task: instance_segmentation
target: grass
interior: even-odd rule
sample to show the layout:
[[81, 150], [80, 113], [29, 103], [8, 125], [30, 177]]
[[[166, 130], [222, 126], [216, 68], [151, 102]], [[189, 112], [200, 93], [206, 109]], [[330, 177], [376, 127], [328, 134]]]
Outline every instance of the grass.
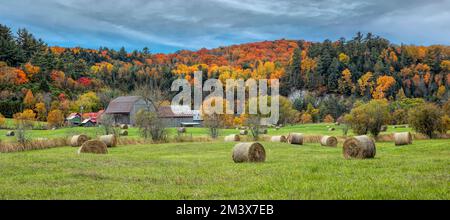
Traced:
[[[308, 124], [289, 126], [283, 127], [280, 131], [270, 127], [268, 130], [269, 135], [287, 135], [294, 132], [303, 133], [307, 135], [327, 135], [342, 136], [343, 134], [341, 126], [337, 126], [333, 124], [327, 124], [324, 123], [320, 124]], [[83, 133], [91, 137], [95, 137], [104, 133], [103, 129], [98, 127], [89, 128], [79, 127], [70, 127], [68, 128], [63, 128], [55, 130], [34, 130], [28, 131], [27, 136], [31, 139], [42, 138], [44, 137], [49, 139], [54, 138], [69, 137], [74, 135]], [[206, 128], [187, 128], [187, 135], [191, 135], [194, 137], [207, 137], [208, 131]], [[6, 133], [8, 130], [4, 129], [0, 129], [0, 139], [8, 142], [12, 142], [16, 140], [15, 137], [6, 137]], [[410, 128], [395, 128], [390, 125], [387, 131], [380, 134], [388, 133], [410, 131]], [[239, 131], [232, 129], [222, 129], [220, 135], [224, 136], [232, 134], [238, 134]], [[129, 137], [139, 137], [139, 132], [137, 128], [129, 128]], [[169, 128], [169, 137], [175, 137], [177, 132], [175, 128]], [[334, 131], [328, 131], [329, 127], [333, 127], [337, 129]], [[350, 129], [349, 131], [349, 135], [353, 135]]]
[[322, 147], [317, 144], [308, 144], [298, 147], [281, 143], [263, 143], [267, 153], [267, 162], [258, 164], [234, 164], [231, 158], [232, 143], [182, 143], [126, 146], [109, 149], [108, 155], [76, 155], [76, 148], [65, 147], [45, 150], [0, 154], [0, 199], [194, 199], [386, 199], [450, 199], [450, 140], [415, 141], [413, 145], [398, 147], [389, 142], [377, 143], [377, 155], [375, 159], [367, 160], [345, 160], [342, 156], [341, 148], [330, 148]]

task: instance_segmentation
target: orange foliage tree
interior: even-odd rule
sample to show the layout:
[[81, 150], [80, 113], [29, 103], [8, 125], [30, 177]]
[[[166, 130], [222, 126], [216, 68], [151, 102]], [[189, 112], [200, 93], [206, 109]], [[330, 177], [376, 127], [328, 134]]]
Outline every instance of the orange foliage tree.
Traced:
[[374, 99], [381, 99], [388, 98], [385, 96], [389, 94], [386, 93], [394, 86], [396, 81], [395, 80], [392, 76], [382, 76], [377, 79], [377, 86], [375, 90], [372, 95]]

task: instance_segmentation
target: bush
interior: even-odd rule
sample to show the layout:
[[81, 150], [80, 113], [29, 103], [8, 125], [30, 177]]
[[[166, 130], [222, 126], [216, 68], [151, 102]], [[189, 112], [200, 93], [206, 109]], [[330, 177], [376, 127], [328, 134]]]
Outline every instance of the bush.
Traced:
[[334, 123], [335, 122], [334, 118], [330, 115], [326, 115], [324, 119], [323, 120], [324, 123]]
[[314, 122], [313, 121], [312, 116], [310, 114], [306, 113], [305, 113], [301, 115], [301, 121], [300, 119], [301, 123], [305, 124]]
[[369, 133], [376, 137], [380, 132], [382, 126], [386, 124], [389, 120], [389, 106], [387, 100], [373, 100], [368, 103], [364, 104], [358, 104], [349, 114], [345, 116], [345, 120], [350, 126], [354, 132], [359, 135], [364, 135]]
[[5, 127], [6, 121], [5, 117], [0, 113], [0, 128], [1, 128]]
[[396, 109], [392, 114], [392, 118], [391, 123], [395, 125], [406, 124], [408, 123], [408, 114], [407, 110], [403, 109]]
[[417, 132], [424, 134], [431, 138], [435, 137], [435, 134], [442, 131], [444, 124], [442, 121], [443, 116], [443, 112], [439, 108], [439, 107], [434, 104], [429, 103], [420, 105], [415, 108], [410, 110], [409, 115], [409, 123], [412, 128]]

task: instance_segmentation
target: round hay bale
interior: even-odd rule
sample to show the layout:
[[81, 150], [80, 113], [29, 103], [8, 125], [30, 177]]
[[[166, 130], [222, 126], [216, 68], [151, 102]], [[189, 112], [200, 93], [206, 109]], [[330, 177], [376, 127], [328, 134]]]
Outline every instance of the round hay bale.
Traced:
[[177, 130], [178, 133], [186, 133], [186, 128], [184, 127], [178, 127]]
[[353, 158], [361, 159], [370, 158], [374, 158], [376, 154], [376, 149], [374, 141], [372, 139], [365, 135], [361, 136], [354, 136], [356, 137], [346, 139], [343, 146], [343, 154], [346, 159]]
[[322, 137], [320, 142], [322, 146], [335, 147], [337, 146], [338, 142], [337, 138], [333, 136], [324, 136]]
[[336, 126], [340, 126], [341, 122], [336, 122], [335, 124]]
[[333, 128], [329, 128], [328, 131], [335, 131], [337, 129]]
[[103, 154], [107, 154], [108, 153], [107, 146], [105, 143], [99, 140], [89, 140], [91, 141], [87, 141], [81, 145], [81, 146], [78, 151], [78, 154], [85, 153]]
[[128, 129], [128, 125], [126, 124], [121, 124], [120, 127], [122, 129]]
[[73, 147], [79, 147], [89, 139], [86, 135], [77, 135], [73, 136], [70, 140], [70, 145]]
[[280, 130], [282, 128], [280, 126], [276, 126], [275, 128], [276, 130]]
[[100, 136], [99, 140], [106, 144], [107, 147], [116, 147], [117, 143], [117, 139], [115, 135], [103, 135], [105, 136]]
[[384, 125], [382, 126], [381, 127], [380, 131], [382, 132], [386, 132], [388, 127], [389, 126]]
[[413, 144], [412, 143], [412, 136], [410, 132], [403, 132], [399, 133], [394, 133], [394, 137], [395, 143], [396, 146], [405, 145]]
[[266, 157], [266, 155], [264, 147], [259, 143], [253, 142], [255, 143], [242, 143], [236, 144], [233, 150], [232, 158], [235, 163], [250, 162], [264, 162]]
[[126, 130], [121, 130], [119, 134], [121, 136], [128, 136], [128, 131]]
[[240, 136], [238, 135], [232, 134], [234, 135], [229, 135], [224, 138], [224, 141], [227, 142], [235, 142], [240, 141]]
[[13, 131], [8, 131], [6, 134], [6, 136], [11, 137], [15, 136], [15, 132]]
[[240, 135], [248, 135], [248, 131], [246, 130], [240, 130]]
[[303, 143], [304, 135], [300, 133], [292, 133], [291, 135], [290, 133], [287, 139], [287, 142], [290, 144], [299, 145], [303, 145]]
[[288, 139], [284, 136], [283, 135], [279, 136], [272, 136], [271, 138], [271, 142], [286, 142], [287, 140]]

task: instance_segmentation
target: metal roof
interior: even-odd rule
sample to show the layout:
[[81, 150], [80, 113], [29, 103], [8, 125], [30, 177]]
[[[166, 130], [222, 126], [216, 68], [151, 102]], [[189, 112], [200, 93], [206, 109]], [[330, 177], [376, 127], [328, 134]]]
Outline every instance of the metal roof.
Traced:
[[130, 113], [133, 109], [134, 104], [138, 101], [142, 99], [142, 97], [138, 96], [122, 96], [113, 100], [109, 103], [108, 107], [105, 112], [106, 113], [110, 114], [113, 113]]

